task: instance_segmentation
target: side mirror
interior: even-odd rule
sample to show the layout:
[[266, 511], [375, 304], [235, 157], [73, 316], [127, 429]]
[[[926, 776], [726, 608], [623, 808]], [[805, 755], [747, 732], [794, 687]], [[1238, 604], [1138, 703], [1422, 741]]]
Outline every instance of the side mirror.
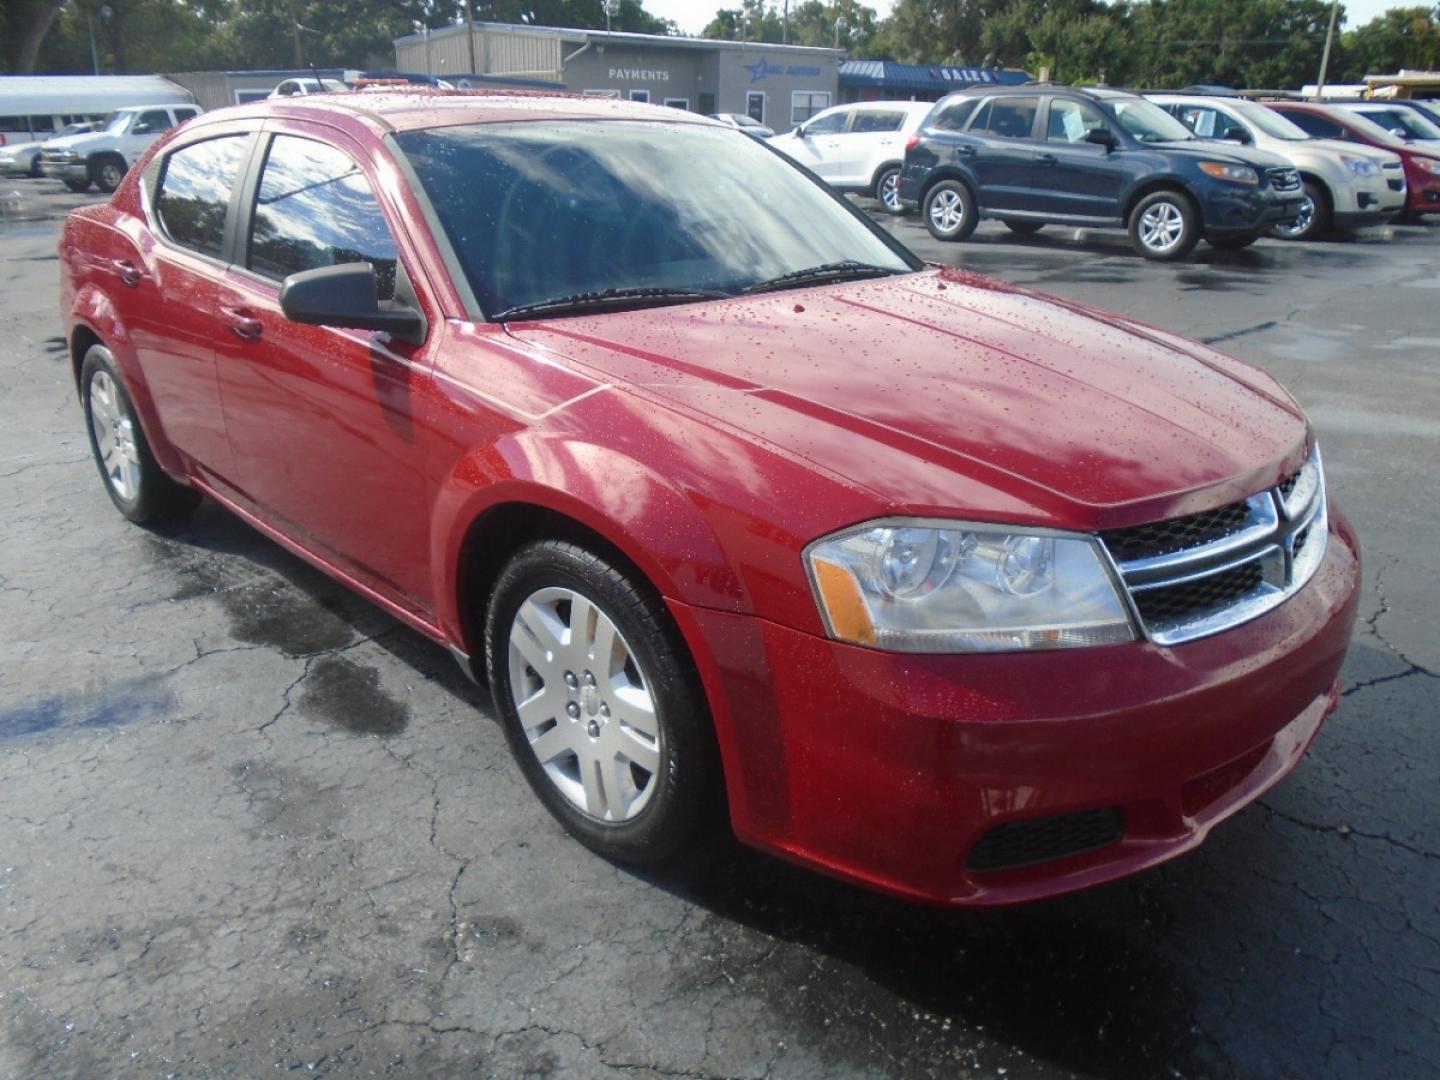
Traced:
[[373, 266], [366, 261], [324, 267], [292, 274], [284, 279], [279, 298], [282, 313], [292, 321], [304, 324], [384, 331], [401, 340], [419, 344], [423, 340], [427, 329], [424, 317], [418, 310], [402, 302], [377, 300], [376, 280]]
[[798, 138], [803, 138], [807, 137], [806, 125], [802, 124], [794, 129], [793, 134]]
[[1402, 127], [1395, 127], [1388, 130], [1391, 134], [1405, 141], [1410, 141], [1411, 139], [1410, 133]]
[[1103, 146], [1107, 151], [1113, 151], [1118, 145], [1118, 141], [1113, 133], [1107, 128], [1102, 127], [1087, 131], [1084, 137], [1084, 141]]

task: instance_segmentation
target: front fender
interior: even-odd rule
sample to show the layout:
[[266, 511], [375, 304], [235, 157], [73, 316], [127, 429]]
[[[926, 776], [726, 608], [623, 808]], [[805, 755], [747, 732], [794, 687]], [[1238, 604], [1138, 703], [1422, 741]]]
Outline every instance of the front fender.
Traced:
[[745, 584], [731, 567], [715, 531], [693, 497], [645, 463], [614, 448], [600, 445], [573, 432], [521, 428], [458, 459], [441, 481], [433, 503], [432, 564], [436, 569], [437, 617], [449, 640], [466, 642], [461, 583], [463, 551], [473, 525], [488, 512], [511, 503], [535, 506], [563, 515], [599, 534], [621, 551], [664, 596], [697, 606], [747, 612], [751, 607]]

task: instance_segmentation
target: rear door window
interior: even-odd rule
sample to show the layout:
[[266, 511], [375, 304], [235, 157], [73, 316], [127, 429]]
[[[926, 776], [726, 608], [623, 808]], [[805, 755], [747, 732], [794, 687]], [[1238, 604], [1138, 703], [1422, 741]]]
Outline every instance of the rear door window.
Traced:
[[154, 209], [164, 234], [176, 244], [206, 256], [217, 258], [222, 254], [226, 218], [231, 196], [249, 145], [249, 134], [237, 134], [210, 139], [183, 147], [167, 156], [154, 202]]
[[970, 131], [1005, 138], [1031, 138], [1034, 128], [1034, 122], [1039, 99], [1032, 97], [992, 98], [972, 123]]
[[345, 152], [325, 144], [298, 136], [276, 135], [269, 148], [252, 215], [247, 264], [253, 272], [278, 281], [295, 272], [345, 263], [368, 262], [375, 268], [378, 298], [390, 299], [394, 294], [397, 253], [396, 243], [363, 171]]
[[1312, 136], [1320, 138], [1347, 139], [1347, 132], [1338, 124], [1325, 117], [1307, 112], [1279, 110], [1285, 116]]
[[141, 112], [136, 116], [129, 133], [133, 135], [152, 134], [157, 134], [168, 130], [173, 124], [169, 111], [165, 109], [154, 109]]
[[857, 110], [850, 129], [852, 133], [868, 133], [891, 132], [900, 130], [904, 119], [904, 113], [897, 111]]

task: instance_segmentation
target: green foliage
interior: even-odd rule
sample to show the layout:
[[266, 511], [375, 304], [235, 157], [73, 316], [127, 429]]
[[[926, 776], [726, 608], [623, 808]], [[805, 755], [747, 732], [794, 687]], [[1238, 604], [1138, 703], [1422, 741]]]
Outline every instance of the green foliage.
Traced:
[[1432, 71], [1440, 69], [1440, 9], [1421, 7], [1392, 8], [1363, 26], [1345, 34], [1343, 40], [1343, 61], [1337, 70], [1337, 81], [1358, 82], [1365, 74], [1397, 72], [1401, 67]]
[[741, 8], [720, 9], [701, 33], [707, 38], [793, 44], [817, 47], [840, 47], [855, 55], [866, 55], [875, 39], [879, 27], [875, 10], [860, 4], [855, 0], [803, 0], [792, 0], [787, 14], [783, 4], [766, 4], [761, 0], [743, 0]]

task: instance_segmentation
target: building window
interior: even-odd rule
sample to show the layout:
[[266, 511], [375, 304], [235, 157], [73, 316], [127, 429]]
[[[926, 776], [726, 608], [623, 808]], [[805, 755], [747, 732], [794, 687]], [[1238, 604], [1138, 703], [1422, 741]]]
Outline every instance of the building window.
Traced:
[[762, 92], [751, 91], [746, 94], [746, 113], [758, 123], [764, 124], [766, 108], [766, 94]]
[[665, 106], [687, 111], [689, 110], [689, 99], [682, 97], [667, 97], [663, 99]]
[[629, 100], [633, 102], [638, 102], [649, 103], [651, 99], [649, 90], [643, 89], [632, 89], [629, 93]]
[[804, 123], [820, 112], [830, 107], [832, 97], [828, 91], [792, 91], [791, 120], [792, 126]]

